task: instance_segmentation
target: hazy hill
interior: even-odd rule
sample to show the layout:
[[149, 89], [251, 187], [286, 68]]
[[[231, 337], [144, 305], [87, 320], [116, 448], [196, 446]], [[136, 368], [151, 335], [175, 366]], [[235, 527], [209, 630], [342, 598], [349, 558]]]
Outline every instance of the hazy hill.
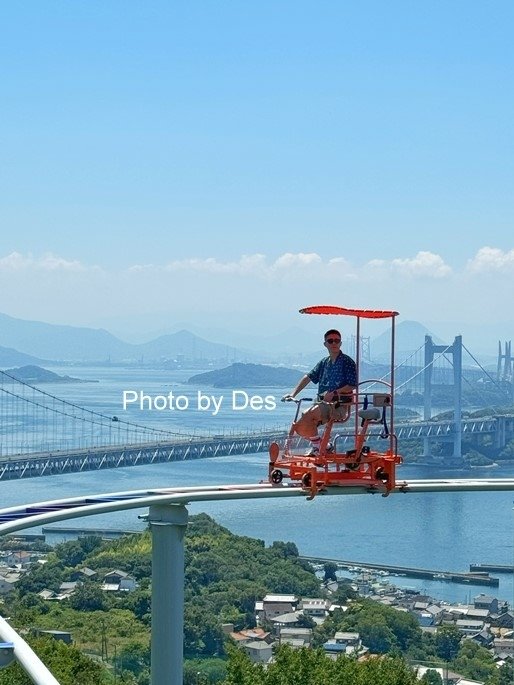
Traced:
[[0, 314], [0, 345], [12, 347], [21, 352], [50, 360], [104, 360], [109, 358], [122, 359], [130, 355], [132, 346], [120, 340], [103, 329], [99, 329], [49, 324], [41, 322], [18, 319], [4, 314]]
[[7, 369], [6, 372], [15, 378], [29, 384], [55, 382], [75, 383], [90, 382], [97, 382], [95, 381], [87, 381], [67, 376], [63, 376], [36, 365], [28, 365], [17, 368]]
[[37, 364], [42, 363], [42, 360], [36, 357], [23, 353], [11, 348], [4, 347], [0, 347], [0, 367], [7, 367], [15, 365], [15, 366], [27, 364]]
[[13, 355], [20, 353], [20, 357], [5, 355], [4, 366], [27, 363], [41, 362], [41, 358], [56, 361], [103, 361], [110, 360], [114, 362], [143, 360], [149, 362], [175, 358], [180, 355], [196, 360], [207, 359], [218, 359], [228, 361], [246, 359], [254, 361], [257, 357], [256, 353], [233, 348], [223, 344], [210, 342], [184, 330], [141, 344], [126, 343], [103, 329], [57, 325], [34, 321], [28, 321], [0, 314], [0, 343], [12, 349]]
[[186, 330], [182, 330], [175, 333], [161, 336], [147, 343], [132, 346], [139, 358], [149, 359], [153, 360], [175, 358], [180, 355], [197, 360], [202, 359], [222, 359], [227, 361], [247, 356], [254, 357], [255, 353], [247, 351], [245, 352], [223, 344], [208, 341]]
[[[425, 335], [431, 335], [435, 344], [443, 344], [444, 341], [432, 334], [430, 330], [420, 323], [415, 321], [403, 321], [396, 325], [395, 334], [396, 359], [401, 359], [406, 357], [411, 354], [424, 344], [425, 339]], [[390, 353], [390, 332], [386, 331], [376, 338], [370, 340], [370, 354], [373, 361], [377, 361], [384, 362], [388, 360]]]
[[187, 383], [198, 385], [205, 385], [220, 388], [244, 389], [250, 387], [293, 387], [303, 375], [303, 373], [293, 369], [256, 364], [250, 364], [234, 363], [228, 367], [195, 375], [189, 379]]

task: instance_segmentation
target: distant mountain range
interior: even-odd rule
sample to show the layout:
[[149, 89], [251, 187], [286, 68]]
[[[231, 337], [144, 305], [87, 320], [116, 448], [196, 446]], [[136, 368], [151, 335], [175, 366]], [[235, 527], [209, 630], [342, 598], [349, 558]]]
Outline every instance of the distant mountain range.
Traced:
[[[5, 366], [17, 364], [41, 363], [42, 359], [55, 361], [136, 362], [154, 362], [183, 357], [195, 360], [208, 359], [218, 359], [226, 361], [245, 360], [255, 360], [256, 353], [205, 340], [185, 330], [162, 336], [144, 344], [132, 344], [123, 341], [103, 329], [97, 329], [49, 324], [41, 322], [22, 320], [0, 313], [0, 345], [11, 348], [12, 355], [5, 354], [0, 359], [0, 365]], [[22, 355], [16, 358], [14, 353]]]
[[[189, 360], [197, 363], [203, 360], [214, 362], [220, 366], [236, 362], [279, 363], [301, 368], [309, 367], [326, 354], [322, 341], [319, 325], [311, 332], [298, 328], [274, 332], [270, 335], [238, 337], [238, 341], [249, 345], [238, 347], [208, 340], [187, 330], [183, 330], [159, 336], [145, 343], [136, 344], [125, 342], [103, 329], [58, 325], [19, 319], [0, 313], [0, 367], [31, 364], [48, 364], [49, 359], [55, 362], [98, 362], [159, 364], [171, 360]], [[425, 334], [432, 334], [426, 327], [416, 321], [402, 321], [396, 327], [396, 343], [397, 359], [408, 355], [423, 345]], [[387, 360], [389, 353], [389, 332], [370, 340], [371, 360], [381, 363]], [[345, 320], [343, 351], [352, 353], [350, 346], [353, 320], [349, 328]], [[436, 344], [443, 343], [438, 337], [432, 336]], [[224, 337], [229, 337], [225, 330]]]

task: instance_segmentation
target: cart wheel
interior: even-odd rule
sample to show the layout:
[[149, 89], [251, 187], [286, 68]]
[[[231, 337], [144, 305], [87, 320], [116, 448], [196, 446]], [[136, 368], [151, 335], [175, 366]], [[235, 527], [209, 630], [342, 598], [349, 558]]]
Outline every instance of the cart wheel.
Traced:
[[271, 482], [275, 484], [279, 484], [281, 483], [283, 479], [283, 475], [282, 471], [278, 469], [274, 469], [271, 473], [270, 476]]
[[303, 486], [307, 488], [311, 487], [312, 481], [312, 474], [310, 473], [305, 473], [302, 477], [301, 481]]
[[384, 471], [383, 467], [378, 467], [375, 472], [375, 478], [384, 482], [388, 482], [389, 478], [389, 475]]

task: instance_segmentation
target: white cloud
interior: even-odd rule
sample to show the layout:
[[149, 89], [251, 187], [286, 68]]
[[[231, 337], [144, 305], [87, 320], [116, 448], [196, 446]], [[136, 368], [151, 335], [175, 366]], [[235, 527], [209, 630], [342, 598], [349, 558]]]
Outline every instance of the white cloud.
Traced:
[[[244, 274], [250, 272], [256, 272], [261, 269], [266, 267], [266, 259], [264, 255], [258, 254], [253, 255], [243, 255], [238, 261], [224, 262], [212, 257], [203, 259], [195, 258], [172, 261], [163, 267], [165, 271], [182, 271], [201, 272], [209, 274]], [[162, 267], [153, 267], [157, 269]]]
[[195, 258], [173, 261], [163, 267], [152, 265], [134, 265], [129, 271], [159, 270], [203, 273], [215, 275], [250, 275], [268, 279], [287, 277], [315, 272], [320, 280], [326, 279], [332, 281], [335, 277], [344, 280], [368, 280], [369, 276], [367, 272], [372, 268], [374, 277], [381, 271], [385, 277], [391, 274], [404, 274], [410, 277], [421, 277], [442, 278], [452, 275], [452, 270], [439, 255], [430, 252], [422, 251], [412, 258], [394, 259], [389, 261], [376, 259], [360, 266], [353, 265], [343, 257], [335, 257], [325, 261], [318, 253], [285, 253], [272, 261], [262, 254], [244, 255], [238, 260], [225, 262], [213, 257], [203, 259]]
[[[5, 271], [17, 271], [37, 269], [48, 271], [54, 271], [61, 270], [79, 272], [85, 271], [89, 268], [83, 265], [77, 260], [67, 260], [50, 253], [46, 253], [40, 257], [35, 258], [30, 254], [25, 256], [17, 252], [12, 253], [0, 259], [0, 270]], [[88, 267], [96, 269], [98, 267]]]
[[323, 265], [322, 257], [315, 253], [300, 253], [296, 254], [290, 253], [286, 253], [281, 256], [272, 264], [271, 269], [277, 272], [293, 270], [313, 267], [318, 267]]
[[[216, 276], [229, 276], [252, 277], [269, 281], [287, 279], [314, 274], [319, 281], [358, 281], [367, 282], [372, 279], [404, 276], [411, 278], [418, 277], [440, 279], [452, 275], [452, 270], [439, 255], [426, 251], [420, 251], [412, 258], [374, 259], [364, 264], [354, 265], [343, 257], [335, 257], [325, 260], [318, 253], [285, 253], [273, 260], [262, 254], [242, 255], [238, 260], [224, 261], [214, 257], [176, 260], [164, 265], [152, 264], [135, 264], [124, 270], [125, 274], [152, 274], [157, 276], [165, 273], [200, 274]], [[95, 266], [86, 266], [78, 260], [71, 260], [49, 253], [38, 257], [14, 252], [0, 259], [0, 272], [17, 272], [31, 270], [82, 272], [101, 269]], [[468, 270], [499, 269], [514, 265], [514, 250], [506, 253], [492, 248], [482, 248], [468, 264]]]
[[439, 255], [426, 251], [419, 251], [413, 258], [397, 259], [393, 259], [390, 263], [390, 268], [396, 272], [416, 277], [427, 277], [439, 279], [452, 275], [452, 270]]
[[503, 251], [499, 248], [485, 247], [479, 249], [474, 258], [468, 261], [466, 269], [471, 273], [484, 272], [504, 272], [514, 269], [514, 249], [507, 251]]
[[[479, 310], [492, 321], [505, 319], [504, 307], [495, 296], [501, 286], [505, 292], [505, 276], [514, 265], [514, 252], [484, 246], [464, 268], [452, 270], [441, 255], [428, 251], [421, 251], [409, 257], [381, 258], [355, 263], [338, 254], [327, 259], [315, 252], [285, 253], [270, 257], [261, 253], [249, 254], [229, 259], [216, 257], [176, 260], [168, 264], [142, 263], [123, 269], [102, 269], [50, 253], [39, 256], [14, 252], [0, 258], [0, 311], [25, 318], [78, 323], [90, 323], [100, 317], [136, 317], [142, 313], [158, 312], [160, 317], [218, 319], [222, 310], [223, 317], [248, 315], [255, 326], [267, 326], [273, 312], [279, 322], [302, 306], [324, 302], [366, 308], [398, 309], [403, 316], [416, 319], [421, 316], [449, 320], [473, 320]], [[488, 278], [472, 278], [478, 269], [487, 270]]]

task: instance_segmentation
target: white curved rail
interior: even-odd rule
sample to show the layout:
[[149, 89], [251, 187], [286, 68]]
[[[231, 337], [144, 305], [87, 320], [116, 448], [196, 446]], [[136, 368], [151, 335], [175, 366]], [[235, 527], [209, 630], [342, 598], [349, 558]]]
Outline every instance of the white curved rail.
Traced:
[[28, 675], [36, 685], [60, 685], [56, 679], [29, 646], [4, 619], [0, 616], [0, 637], [7, 642], [12, 643], [13, 647], [14, 656], [20, 663]]
[[[0, 535], [17, 531], [47, 523], [123, 510], [143, 508], [157, 504], [187, 504], [192, 502], [284, 497], [306, 497], [308, 493], [298, 485], [260, 483], [252, 484], [208, 486], [198, 486], [117, 492], [48, 501], [0, 509]], [[503, 491], [514, 490], [514, 478], [499, 478], [497, 479], [433, 479], [402, 481], [397, 484], [390, 494], [400, 493], [444, 492], [457, 491]], [[374, 489], [360, 485], [326, 487], [317, 496], [328, 496], [384, 493], [386, 489]]]

